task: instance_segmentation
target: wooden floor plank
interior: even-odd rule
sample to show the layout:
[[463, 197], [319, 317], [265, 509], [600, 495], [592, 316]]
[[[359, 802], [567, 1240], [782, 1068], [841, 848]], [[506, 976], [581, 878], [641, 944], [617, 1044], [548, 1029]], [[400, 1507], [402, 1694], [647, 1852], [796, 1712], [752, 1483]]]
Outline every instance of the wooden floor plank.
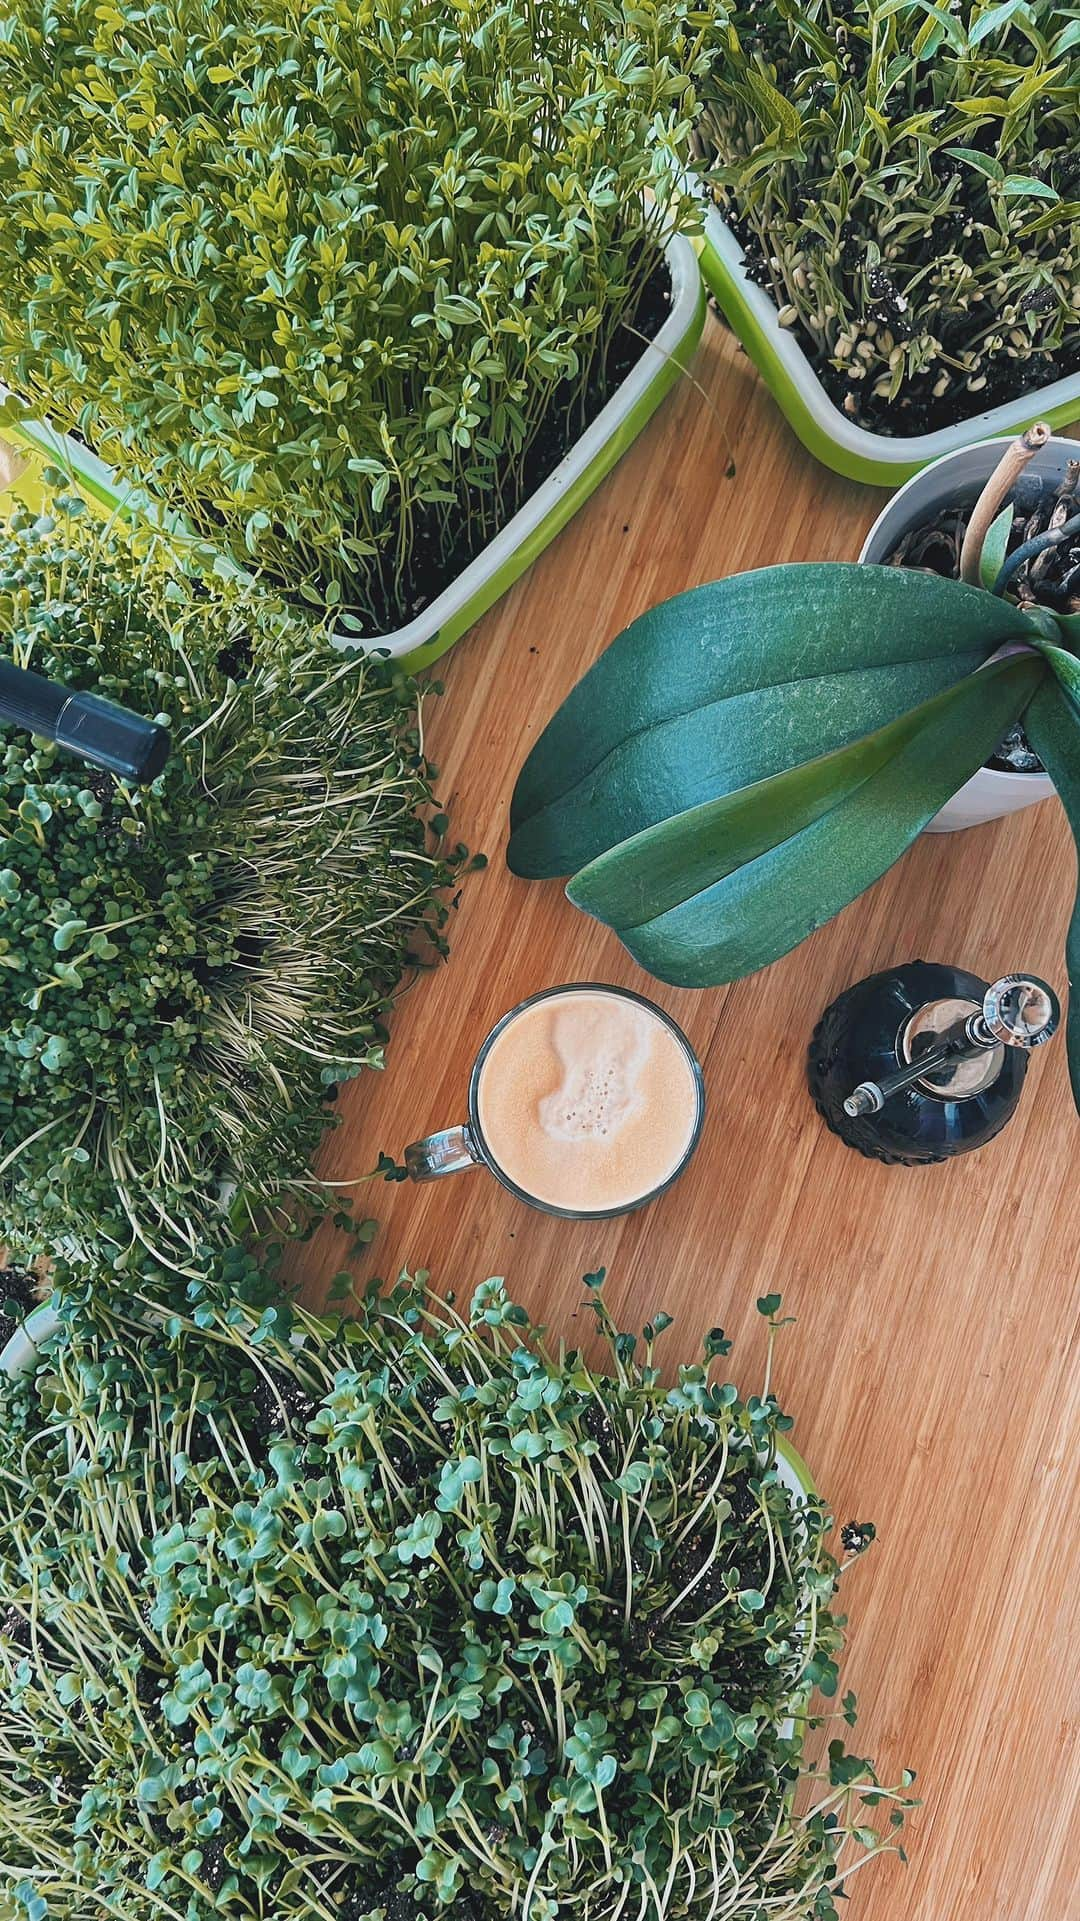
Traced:
[[[652, 990], [612, 937], [569, 907], [557, 885], [522, 884], [504, 870], [507, 807], [516, 772], [542, 725], [609, 638], [653, 601], [712, 577], [781, 560], [854, 557], [883, 496], [829, 475], [799, 448], [731, 338], [711, 320], [690, 381], [685, 380], [625, 460], [537, 565], [439, 669], [447, 692], [430, 716], [430, 739], [456, 834], [490, 855], [491, 869], [466, 883], [449, 964], [407, 996], [395, 1017], [387, 1075], [349, 1086], [319, 1166], [324, 1177], [354, 1180], [417, 1134], [463, 1119], [469, 1064], [490, 1024], [523, 996], [557, 981], [595, 977], [650, 990], [686, 1027], [705, 1064], [710, 1108], [702, 1148], [684, 1180], [654, 1208], [618, 1224], [565, 1223], [529, 1212], [480, 1172], [426, 1187], [360, 1187], [361, 1206], [382, 1222], [364, 1273], [421, 1265], [459, 1292], [498, 1272], [533, 1312], [570, 1340], [588, 1340], [580, 1274], [606, 1264], [611, 1305], [625, 1325], [639, 1326], [659, 1306], [678, 1317], [665, 1341], [671, 1366], [719, 1321], [737, 1338], [733, 1366], [753, 1384], [764, 1355], [754, 1296], [777, 1288], [799, 1320], [779, 1353], [778, 1388], [798, 1420], [795, 1436], [841, 1519], [874, 1517], [880, 1541], [850, 1575], [847, 1683], [861, 1695], [860, 1745], [888, 1770], [915, 1765], [926, 1804], [913, 1825], [910, 1868], [887, 1864], [853, 1882], [851, 1921], [1065, 1921], [1079, 1913], [1075, 1661], [1077, 1391], [1073, 1335], [1080, 1226], [1076, 1172], [1080, 1139], [1060, 1043], [1033, 1063], [1022, 1112], [997, 1143], [948, 1167], [907, 1170], [863, 1162], [820, 1126], [803, 1088], [804, 1051], [816, 1017], [839, 988], [877, 967], [919, 956], [960, 963], [987, 977], [1023, 965], [1064, 986], [1062, 942], [1075, 865], [1057, 803], [963, 835], [925, 838], [867, 896], [763, 977], [710, 993]], [[346, 1244], [329, 1229], [292, 1259], [310, 1304], [320, 1304]]]

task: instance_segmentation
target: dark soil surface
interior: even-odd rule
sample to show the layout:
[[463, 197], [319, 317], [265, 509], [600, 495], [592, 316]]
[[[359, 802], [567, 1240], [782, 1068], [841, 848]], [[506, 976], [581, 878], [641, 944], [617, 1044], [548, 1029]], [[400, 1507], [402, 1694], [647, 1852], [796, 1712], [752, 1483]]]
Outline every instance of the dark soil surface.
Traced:
[[[1023, 605], [1037, 604], [1059, 613], [1080, 613], [1080, 533], [1080, 528], [1057, 543], [1047, 545], [1026, 560], [1009, 581], [1008, 590]], [[1080, 515], [1080, 463], [1070, 463], [1062, 482], [1044, 481], [1032, 474], [1023, 475], [1013, 493], [1013, 523], [1007, 549], [1007, 561], [1023, 546]], [[890, 557], [888, 564], [929, 571], [947, 578], [958, 579], [960, 554], [974, 499], [940, 512], [933, 520], [910, 527]], [[1009, 732], [987, 765], [995, 770], [1010, 772], [1042, 772], [1044, 767], [1028, 741], [1019, 722]]]
[[[832, 402], [859, 426], [887, 437], [923, 435], [974, 418], [998, 406], [1038, 391], [1050, 384], [1080, 371], [1080, 346], [1055, 352], [1036, 352], [1022, 362], [1011, 356], [986, 357], [983, 364], [987, 384], [976, 393], [968, 393], [962, 388], [936, 399], [929, 386], [937, 371], [911, 378], [902, 392], [892, 402], [865, 390], [865, 382], [852, 382], [836, 369], [821, 365], [815, 368]], [[803, 331], [801, 344], [813, 364], [816, 350], [810, 337]], [[853, 393], [857, 403], [853, 414], [844, 404]]]
[[[1036, 351], [1023, 363], [1010, 355], [985, 356], [981, 368], [987, 383], [974, 394], [960, 387], [936, 398], [932, 391], [941, 369], [936, 366], [909, 378], [902, 392], [892, 401], [871, 393], [865, 381], [855, 381], [823, 360], [817, 343], [799, 321], [792, 330], [833, 404], [860, 427], [888, 437], [917, 436], [972, 419], [997, 406], [1037, 390], [1080, 371], [1080, 340], [1069, 342], [1056, 351]], [[750, 226], [729, 209], [721, 208], [724, 218], [743, 250], [745, 276], [775, 300], [772, 279], [761, 242]], [[888, 289], [883, 289], [881, 307], [874, 308], [874, 317], [891, 320]]]
[[5, 1345], [28, 1315], [40, 1304], [40, 1295], [36, 1278], [29, 1270], [14, 1266], [0, 1270], [0, 1350]]

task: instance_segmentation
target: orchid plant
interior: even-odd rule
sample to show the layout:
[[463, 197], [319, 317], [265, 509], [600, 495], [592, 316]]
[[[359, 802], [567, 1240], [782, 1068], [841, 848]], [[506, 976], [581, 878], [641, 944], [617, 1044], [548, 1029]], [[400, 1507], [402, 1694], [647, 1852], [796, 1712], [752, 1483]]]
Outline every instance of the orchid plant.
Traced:
[[[569, 899], [613, 929], [642, 966], [662, 981], [700, 988], [750, 975], [789, 951], [861, 893], [892, 864], [1018, 721], [1056, 785], [1077, 837], [1080, 830], [1080, 606], [1051, 588], [1044, 561], [1080, 541], [1078, 476], [1049, 529], [1025, 542], [1009, 497], [1025, 466], [1050, 435], [1040, 422], [1007, 450], [970, 516], [957, 581], [898, 566], [823, 564], [775, 566], [700, 587], [650, 609], [612, 643], [556, 713], [527, 759], [513, 794], [508, 862], [515, 873], [535, 879], [570, 874]], [[1069, 1056], [1074, 1092], [1080, 1106], [1080, 993], [1072, 992], [1069, 1015]], [[1080, 901], [1068, 936], [1067, 967], [1074, 988], [1080, 972]]]

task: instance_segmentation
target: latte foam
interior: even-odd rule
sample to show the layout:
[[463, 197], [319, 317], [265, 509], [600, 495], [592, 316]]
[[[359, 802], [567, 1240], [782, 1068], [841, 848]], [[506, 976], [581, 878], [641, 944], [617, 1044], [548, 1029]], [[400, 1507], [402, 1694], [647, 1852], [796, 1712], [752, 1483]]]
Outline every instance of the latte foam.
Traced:
[[610, 991], [588, 988], [552, 995], [520, 1011], [495, 1037], [482, 1067], [477, 1093], [478, 1118], [488, 1148], [506, 1177], [534, 1199], [569, 1212], [602, 1213], [627, 1208], [664, 1185], [686, 1157], [697, 1131], [699, 1092], [693, 1065], [676, 1033], [649, 1007]]

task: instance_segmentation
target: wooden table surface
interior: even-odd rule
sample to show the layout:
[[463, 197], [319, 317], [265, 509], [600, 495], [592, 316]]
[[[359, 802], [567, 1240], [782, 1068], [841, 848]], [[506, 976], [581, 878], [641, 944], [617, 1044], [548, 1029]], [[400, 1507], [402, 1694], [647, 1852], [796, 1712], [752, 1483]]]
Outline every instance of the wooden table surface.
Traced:
[[[464, 1119], [469, 1066], [489, 1026], [515, 1002], [550, 983], [599, 978], [649, 991], [684, 1025], [704, 1064], [709, 1103], [704, 1141], [688, 1173], [660, 1203], [619, 1223], [560, 1222], [524, 1208], [479, 1170], [431, 1185], [359, 1188], [360, 1207], [381, 1222], [361, 1275], [425, 1266], [438, 1286], [465, 1290], [494, 1273], [557, 1334], [588, 1340], [580, 1275], [605, 1264], [608, 1302], [624, 1327], [638, 1328], [659, 1307], [677, 1317], [665, 1340], [668, 1365], [693, 1356], [702, 1331], [720, 1322], [735, 1339], [732, 1370], [753, 1389], [765, 1347], [754, 1297], [775, 1289], [799, 1320], [782, 1338], [777, 1391], [797, 1422], [794, 1436], [840, 1520], [874, 1518], [880, 1539], [848, 1577], [849, 1650], [842, 1679], [861, 1699], [856, 1745], [891, 1776], [903, 1763], [917, 1768], [924, 1804], [912, 1821], [907, 1869], [890, 1857], [852, 1882], [851, 1921], [1064, 1921], [1080, 1914], [1075, 1676], [1077, 1375], [1070, 1354], [1080, 1236], [1080, 1138], [1060, 1041], [1034, 1062], [1019, 1115], [991, 1147], [945, 1166], [912, 1170], [862, 1161], [821, 1125], [803, 1088], [804, 1049], [818, 1014], [840, 988], [877, 968], [919, 956], [958, 963], [988, 978], [1023, 965], [1064, 987], [1062, 936], [1075, 875], [1072, 845], [1057, 802], [961, 835], [924, 837], [869, 894], [763, 976], [701, 993], [651, 986], [609, 933], [571, 908], [557, 883], [523, 883], [504, 868], [507, 810], [516, 773], [543, 724], [605, 643], [649, 604], [702, 581], [775, 561], [853, 558], [884, 495], [832, 477], [800, 448], [732, 339], [711, 316], [693, 369], [610, 478], [524, 579], [439, 666], [446, 697], [429, 708], [429, 738], [455, 834], [489, 855], [489, 870], [469, 879], [451, 932], [451, 961], [404, 998], [393, 1023], [388, 1075], [351, 1084], [318, 1167], [322, 1176], [353, 1180], [417, 1135]], [[292, 1261], [310, 1305], [320, 1305], [347, 1243], [329, 1228]]]

